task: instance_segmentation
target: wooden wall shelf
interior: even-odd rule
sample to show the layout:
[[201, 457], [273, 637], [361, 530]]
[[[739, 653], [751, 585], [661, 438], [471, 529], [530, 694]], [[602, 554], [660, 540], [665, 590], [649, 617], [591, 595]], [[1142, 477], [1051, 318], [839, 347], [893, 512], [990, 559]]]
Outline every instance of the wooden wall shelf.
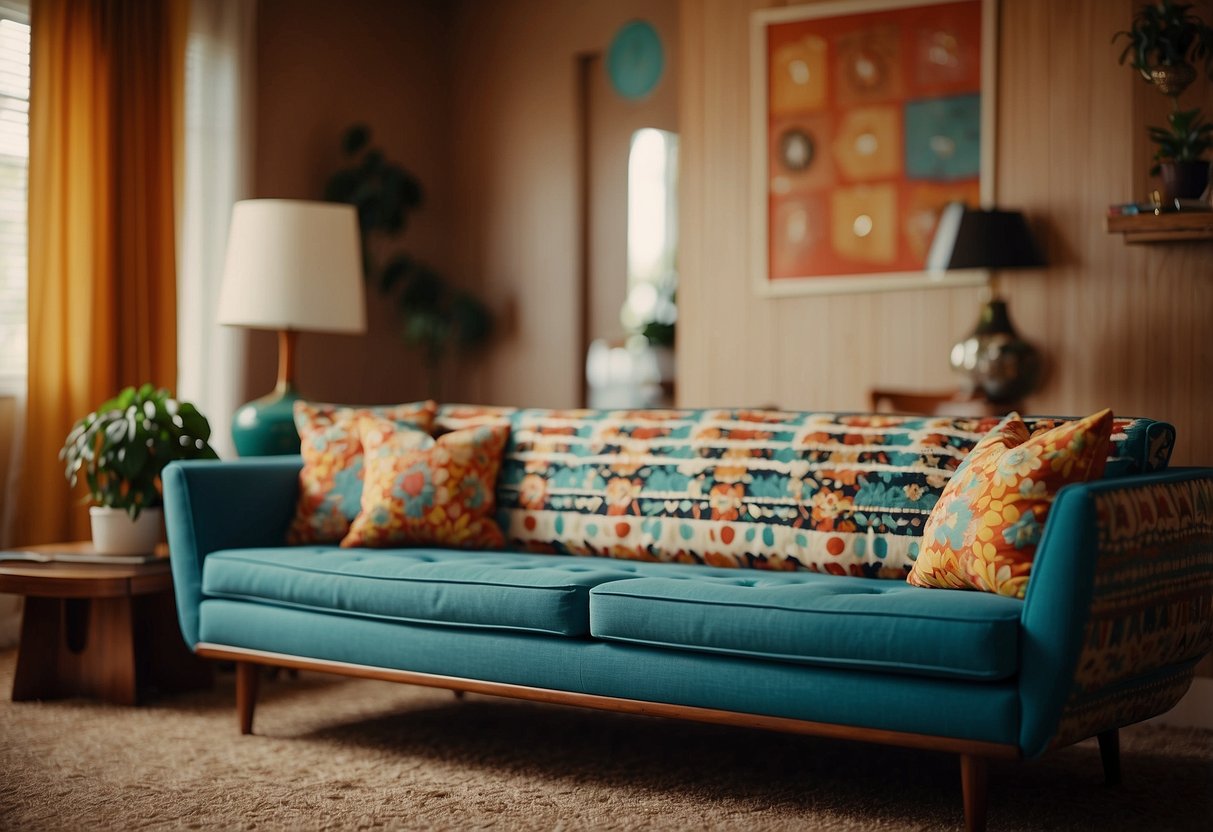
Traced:
[[1204, 240], [1213, 240], [1213, 211], [1207, 212], [1181, 212], [1156, 215], [1151, 213], [1128, 215], [1106, 216], [1106, 232], [1123, 234], [1125, 243], [1150, 243]]

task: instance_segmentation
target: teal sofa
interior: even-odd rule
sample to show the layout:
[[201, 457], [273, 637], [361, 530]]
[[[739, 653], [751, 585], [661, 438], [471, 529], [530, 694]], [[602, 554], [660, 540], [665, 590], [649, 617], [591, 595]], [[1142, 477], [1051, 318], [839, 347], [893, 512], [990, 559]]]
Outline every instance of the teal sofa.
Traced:
[[1026, 598], [912, 587], [903, 580], [916, 553], [923, 523], [949, 474], [994, 421], [758, 411], [638, 412], [503, 410], [488, 414], [445, 407], [438, 422], [448, 430], [486, 419], [507, 420], [513, 428], [495, 495], [509, 551], [341, 549], [334, 545], [286, 546], [283, 538], [297, 506], [299, 457], [173, 463], [164, 473], [165, 506], [178, 611], [184, 638], [200, 656], [237, 662], [238, 724], [251, 733], [259, 666], [301, 668], [536, 700], [954, 752], [961, 762], [966, 828], [985, 824], [986, 764], [990, 758], [1034, 758], [1054, 748], [1098, 735], [1109, 780], [1118, 778], [1117, 729], [1170, 709], [1189, 687], [1194, 666], [1213, 643], [1213, 469], [1166, 469], [1175, 432], [1167, 424], [1141, 419], [1119, 421], [1105, 479], [1062, 489], [1045, 525]]

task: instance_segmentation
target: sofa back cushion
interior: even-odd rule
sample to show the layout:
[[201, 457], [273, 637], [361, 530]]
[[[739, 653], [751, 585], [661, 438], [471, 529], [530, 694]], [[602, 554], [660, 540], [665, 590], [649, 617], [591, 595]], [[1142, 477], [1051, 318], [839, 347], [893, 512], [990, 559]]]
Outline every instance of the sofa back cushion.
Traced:
[[[923, 526], [942, 489], [965, 455], [1000, 420], [749, 410], [658, 410], [628, 411], [524, 409], [483, 414], [489, 420], [509, 419], [511, 432], [498, 482], [498, 519], [510, 547], [531, 551], [789, 570], [793, 569], [903, 579], [916, 559]], [[1139, 419], [1119, 419], [1115, 426], [1108, 470], [1117, 474], [1166, 467], [1174, 431], [1167, 424]], [[1064, 420], [1027, 418], [1029, 429], [1048, 427]], [[444, 424], [444, 412], [474, 414], [450, 404], [439, 411], [437, 424]]]

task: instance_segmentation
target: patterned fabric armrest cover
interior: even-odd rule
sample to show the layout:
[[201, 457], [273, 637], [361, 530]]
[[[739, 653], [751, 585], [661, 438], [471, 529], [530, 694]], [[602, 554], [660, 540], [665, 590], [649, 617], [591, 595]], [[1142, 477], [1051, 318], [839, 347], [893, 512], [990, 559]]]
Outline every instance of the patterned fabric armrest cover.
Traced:
[[1055, 503], [1038, 553], [1022, 616], [1024, 643], [1021, 663], [1022, 749], [1029, 756], [1153, 716], [1170, 708], [1189, 687], [1195, 662], [1213, 646], [1213, 469], [1177, 469], [1166, 473], [1066, 487]]

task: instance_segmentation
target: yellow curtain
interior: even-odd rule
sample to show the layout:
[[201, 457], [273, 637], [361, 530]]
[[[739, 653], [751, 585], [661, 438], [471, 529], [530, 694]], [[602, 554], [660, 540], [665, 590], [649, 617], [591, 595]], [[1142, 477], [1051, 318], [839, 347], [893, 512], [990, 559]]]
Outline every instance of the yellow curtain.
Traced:
[[172, 389], [176, 382], [175, 215], [174, 184], [179, 155], [185, 36], [188, 8], [185, 0], [39, 0], [32, 4], [29, 207], [29, 381], [24, 466], [17, 534], [18, 542], [35, 543], [89, 538], [88, 519], [80, 492], [70, 493], [57, 456], [72, 423], [124, 387], [149, 382]]

